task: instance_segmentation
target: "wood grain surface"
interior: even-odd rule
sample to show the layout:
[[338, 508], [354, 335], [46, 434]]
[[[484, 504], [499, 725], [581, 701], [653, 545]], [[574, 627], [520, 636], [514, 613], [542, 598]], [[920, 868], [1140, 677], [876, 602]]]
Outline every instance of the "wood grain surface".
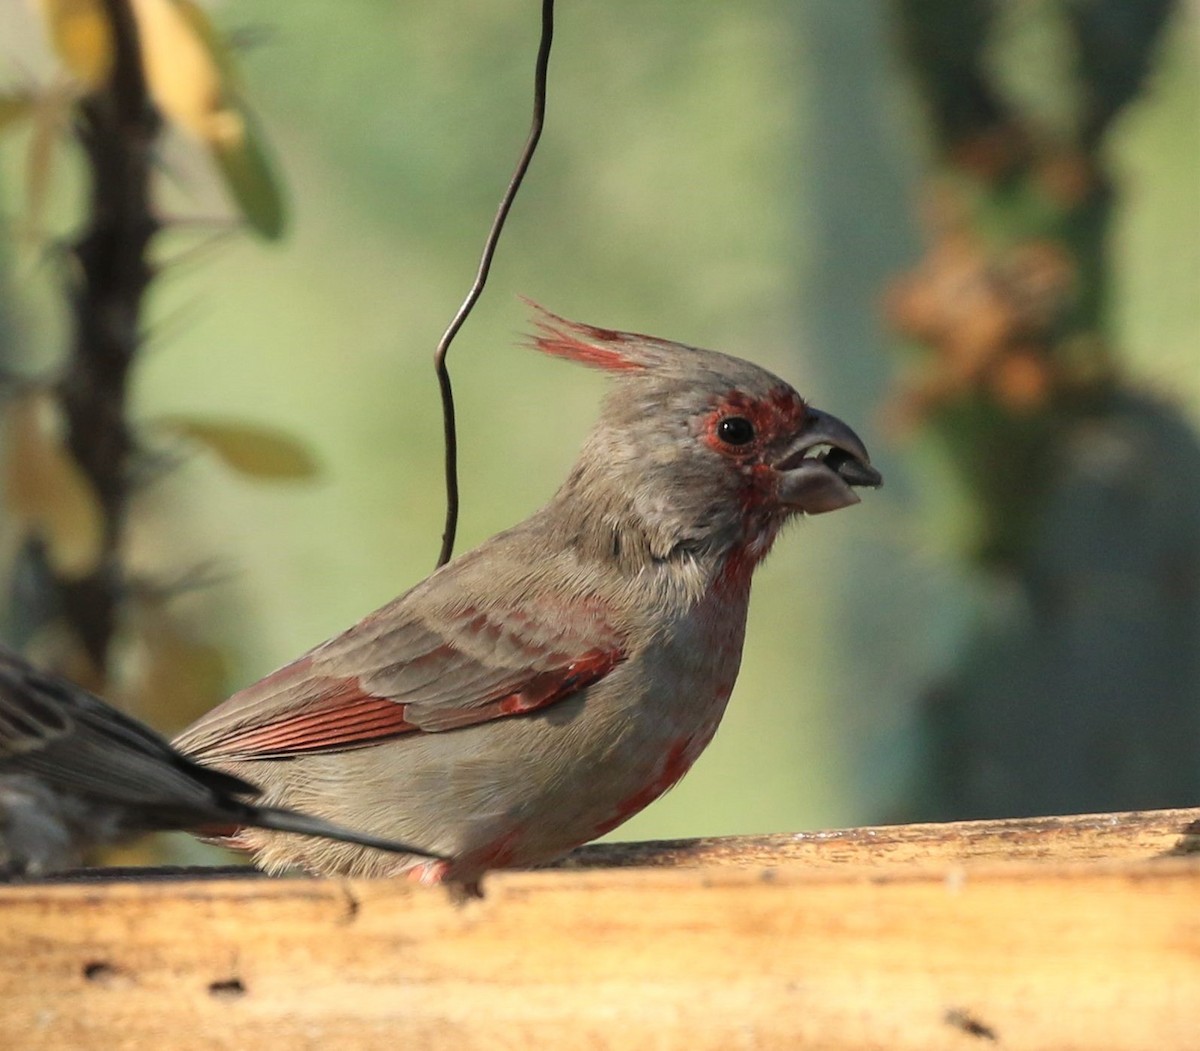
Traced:
[[482, 899], [457, 904], [445, 893], [395, 881], [276, 879], [191, 871], [97, 874], [72, 880], [0, 887], [0, 1048], [211, 1049], [635, 1048], [1020, 1049], [1191, 1049], [1200, 1047], [1200, 854], [1195, 854], [1200, 810], [870, 829], [795, 836], [591, 847], [555, 870], [494, 874]]

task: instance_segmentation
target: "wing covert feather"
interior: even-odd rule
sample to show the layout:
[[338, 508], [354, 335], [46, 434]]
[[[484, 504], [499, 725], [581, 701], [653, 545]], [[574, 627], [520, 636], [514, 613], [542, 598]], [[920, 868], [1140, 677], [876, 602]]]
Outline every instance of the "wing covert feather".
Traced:
[[623, 643], [601, 605], [525, 601], [517, 609], [483, 610], [467, 605], [433, 614], [422, 611], [409, 594], [365, 618], [362, 622], [230, 698], [199, 721], [175, 742], [178, 747], [205, 760], [284, 758], [298, 754], [354, 748], [406, 733], [441, 732], [545, 707], [603, 678], [624, 656]]

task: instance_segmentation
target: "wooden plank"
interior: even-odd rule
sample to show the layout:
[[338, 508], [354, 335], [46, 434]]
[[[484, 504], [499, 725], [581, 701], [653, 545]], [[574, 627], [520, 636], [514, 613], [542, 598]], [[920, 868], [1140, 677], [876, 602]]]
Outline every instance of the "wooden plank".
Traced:
[[[173, 878], [33, 884], [0, 888], [0, 1048], [238, 1049], [259, 1046], [326, 1049], [689, 1048], [962, 1049], [1195, 1049], [1200, 988], [1200, 856], [1167, 856], [1196, 814], [1154, 818], [1114, 815], [1110, 834], [1100, 821], [1038, 826], [1043, 858], [1013, 862], [947, 861], [946, 826], [888, 833], [907, 845], [896, 860], [866, 867], [873, 839], [856, 833], [839, 840], [846, 862], [816, 866], [772, 858], [694, 868], [561, 870], [493, 875], [483, 900], [454, 905], [445, 894], [398, 881], [202, 878], [193, 873]], [[1077, 836], [1114, 844], [1115, 861], [1071, 861]], [[1000, 840], [1011, 822], [971, 826], [980, 841]]]
[[636, 843], [601, 843], [581, 848], [556, 867], [582, 868], [640, 866], [658, 867], [801, 863], [810, 868], [925, 866], [935, 863], [1049, 859], [1060, 861], [1141, 858], [1200, 851], [1200, 807], [1158, 810], [984, 821], [878, 826], [826, 831]]

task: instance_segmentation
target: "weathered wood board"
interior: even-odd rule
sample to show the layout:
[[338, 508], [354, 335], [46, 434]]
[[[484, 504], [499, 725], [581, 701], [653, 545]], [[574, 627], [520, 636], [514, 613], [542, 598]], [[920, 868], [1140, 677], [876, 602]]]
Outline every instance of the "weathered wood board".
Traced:
[[348, 881], [207, 876], [200, 870], [151, 878], [99, 878], [0, 887], [0, 1049], [208, 1049], [272, 1047], [328, 1049], [735, 1048], [912, 1049], [1192, 1049], [1200, 1047], [1200, 854], [1194, 854], [1200, 810], [1143, 814], [854, 830], [816, 835], [589, 848], [559, 869], [493, 875], [483, 900], [454, 904], [445, 893], [394, 881]]

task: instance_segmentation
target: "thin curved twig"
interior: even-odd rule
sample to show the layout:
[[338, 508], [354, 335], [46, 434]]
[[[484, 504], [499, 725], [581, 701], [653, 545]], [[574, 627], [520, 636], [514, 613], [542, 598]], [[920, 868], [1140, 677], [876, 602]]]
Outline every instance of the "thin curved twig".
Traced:
[[541, 33], [535, 66], [533, 115], [529, 132], [513, 175], [505, 191], [485, 242], [482, 256], [472, 287], [439, 342], [434, 357], [443, 408], [445, 445], [445, 471], [447, 510], [438, 567], [447, 563], [453, 553], [460, 501], [457, 474], [457, 440], [453, 394], [446, 358], [450, 345], [481, 295], [487, 279], [504, 224], [536, 149], [544, 125], [548, 68], [553, 34], [554, 0], [542, 0]]

